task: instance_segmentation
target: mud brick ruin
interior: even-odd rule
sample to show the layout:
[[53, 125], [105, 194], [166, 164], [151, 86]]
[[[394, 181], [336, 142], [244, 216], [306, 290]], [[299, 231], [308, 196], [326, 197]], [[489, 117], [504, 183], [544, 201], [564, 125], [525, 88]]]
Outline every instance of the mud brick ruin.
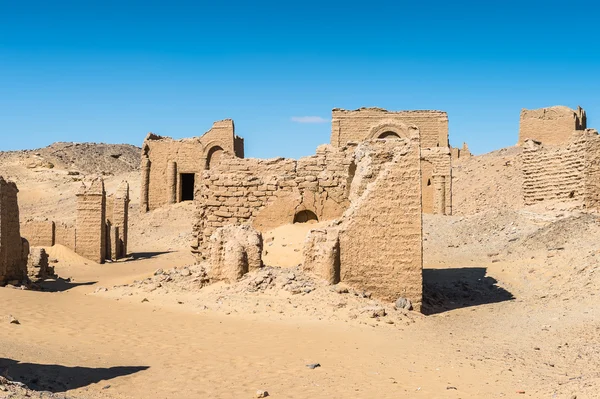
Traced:
[[27, 260], [29, 253], [29, 246], [25, 240], [21, 238], [20, 232], [19, 211], [17, 196], [18, 190], [16, 184], [12, 182], [8, 182], [0, 176], [0, 285], [13, 280], [20, 281], [26, 278], [27, 272]]
[[117, 260], [127, 256], [129, 205], [129, 186], [126, 181], [122, 182], [114, 194], [107, 197], [102, 179], [98, 178], [93, 180], [88, 186], [82, 185], [77, 195], [77, 216], [75, 226], [51, 220], [26, 220], [21, 225], [22, 233], [31, 246], [49, 247], [60, 244], [74, 251], [80, 255], [94, 262], [101, 263], [108, 259]]
[[233, 121], [229, 119], [215, 122], [210, 130], [200, 137], [178, 140], [174, 140], [168, 137], [163, 137], [150, 133], [146, 138], [142, 146], [142, 159], [141, 163], [142, 183], [140, 204], [141, 212], [146, 212], [166, 205], [184, 201], [193, 201], [196, 187], [202, 171], [210, 169], [217, 164], [224, 153], [241, 158], [245, 155], [243, 139], [235, 135]]
[[[370, 292], [376, 297], [388, 300], [406, 297], [419, 309], [422, 293], [422, 212], [451, 214], [451, 152], [448, 142], [448, 121], [446, 113], [437, 111], [415, 111], [391, 112], [374, 108], [364, 108], [354, 111], [333, 110], [331, 144], [318, 146], [315, 155], [298, 159], [244, 159], [243, 139], [235, 135], [233, 122], [229, 120], [215, 122], [211, 130], [200, 137], [180, 140], [149, 134], [142, 145], [142, 170], [141, 207], [143, 213], [176, 202], [194, 200], [197, 210], [192, 250], [199, 261], [209, 260], [212, 280], [230, 280], [262, 264], [256, 249], [263, 238], [260, 234], [286, 224], [312, 222], [330, 222], [309, 234], [305, 250], [305, 268], [332, 284], [341, 281]], [[243, 230], [235, 230], [235, 226], [252, 226], [259, 235]], [[226, 231], [232, 237], [223, 237]]]
[[519, 136], [523, 146], [522, 162], [523, 174], [523, 191], [525, 204], [529, 205], [548, 200], [570, 200], [579, 202], [584, 209], [600, 210], [600, 137], [595, 129], [586, 129], [586, 118], [584, 109], [572, 110], [566, 107], [559, 106], [530, 111], [524, 110], [521, 114], [521, 127]]

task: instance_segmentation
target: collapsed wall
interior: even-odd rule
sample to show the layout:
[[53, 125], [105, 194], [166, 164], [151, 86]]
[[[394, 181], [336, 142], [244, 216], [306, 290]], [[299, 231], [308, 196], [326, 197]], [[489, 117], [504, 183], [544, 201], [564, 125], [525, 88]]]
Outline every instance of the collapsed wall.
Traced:
[[522, 109], [520, 117], [519, 138], [518, 145], [524, 144], [528, 139], [544, 143], [546, 145], [554, 145], [567, 144], [575, 131], [582, 131], [586, 129], [587, 120], [585, 111], [580, 107], [574, 110], [564, 106], [555, 106], [551, 107], [531, 110], [526, 109]]
[[[416, 127], [408, 140], [402, 140], [402, 144], [388, 149], [377, 148], [377, 143], [362, 143], [357, 150], [357, 181], [367, 178], [371, 180], [338, 221], [326, 228], [310, 231], [304, 249], [304, 268], [332, 283], [340, 281], [356, 288], [371, 292], [373, 296], [383, 300], [395, 301], [400, 297], [409, 299], [416, 310], [420, 309], [422, 298], [422, 240], [419, 137]], [[372, 164], [373, 157], [380, 158], [382, 151], [390, 156], [389, 161], [383, 164], [378, 174], [374, 175], [368, 165]]]
[[16, 184], [13, 182], [8, 182], [0, 176], [0, 283], [4, 283], [12, 280], [21, 280], [26, 278], [27, 272], [26, 266], [29, 246], [20, 236], [19, 211], [17, 195], [18, 191]]
[[231, 224], [251, 223], [257, 230], [264, 232], [285, 224], [305, 221], [310, 219], [323, 220], [332, 219], [341, 215], [348, 205], [349, 188], [352, 180], [353, 147], [335, 148], [328, 145], [318, 147], [316, 155], [297, 160], [280, 158], [267, 160], [233, 158], [224, 160], [214, 169], [203, 172], [201, 185], [197, 188], [196, 203], [198, 208], [194, 230], [194, 252], [200, 258], [206, 258], [209, 238], [217, 228]]
[[551, 200], [578, 201], [584, 208], [596, 210], [600, 210], [600, 137], [597, 131], [590, 129], [579, 131], [572, 131], [569, 140], [563, 145], [549, 145], [531, 140], [525, 140], [522, 157], [523, 173], [523, 189], [525, 204], [530, 205], [543, 201]]

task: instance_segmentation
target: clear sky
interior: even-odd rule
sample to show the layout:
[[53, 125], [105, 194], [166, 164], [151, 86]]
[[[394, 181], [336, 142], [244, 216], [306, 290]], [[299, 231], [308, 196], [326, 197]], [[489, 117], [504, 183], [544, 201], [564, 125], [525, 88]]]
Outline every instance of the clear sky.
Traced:
[[451, 145], [460, 146], [465, 140], [476, 154], [515, 144], [517, 138], [520, 109], [558, 105], [586, 108], [589, 127], [600, 127], [600, 7], [593, 2], [541, 1], [361, 1], [192, 1], [0, 0], [0, 150], [36, 148], [58, 141], [129, 143], [139, 146], [148, 131], [177, 138], [202, 135], [216, 119], [234, 118], [237, 134], [245, 138], [247, 157], [310, 156], [319, 144], [329, 142], [331, 109], [376, 106], [393, 110], [416, 109], [439, 109], [449, 113]]

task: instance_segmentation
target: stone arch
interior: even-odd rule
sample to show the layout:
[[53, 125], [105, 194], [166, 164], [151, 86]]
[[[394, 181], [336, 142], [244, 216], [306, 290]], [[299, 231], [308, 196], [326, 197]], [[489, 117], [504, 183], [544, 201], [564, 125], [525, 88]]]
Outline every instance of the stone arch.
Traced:
[[219, 163], [221, 159], [224, 152], [224, 149], [219, 145], [213, 145], [207, 153], [206, 162], [206, 169], [210, 169], [215, 165]]
[[385, 132], [380, 134], [377, 138], [380, 139], [399, 139], [401, 138], [399, 134], [395, 132], [391, 131], [387, 131]]
[[293, 223], [307, 223], [312, 221], [317, 222], [318, 222], [318, 218], [316, 214], [312, 211], [305, 209], [300, 211], [299, 211], [295, 214], [294, 218]]
[[410, 139], [413, 132], [410, 131], [413, 129], [418, 129], [414, 126], [409, 126], [401, 122], [392, 120], [386, 120], [381, 122], [377, 125], [372, 128], [371, 129], [368, 135], [365, 139], [367, 140], [372, 139], [399, 139], [401, 138]]

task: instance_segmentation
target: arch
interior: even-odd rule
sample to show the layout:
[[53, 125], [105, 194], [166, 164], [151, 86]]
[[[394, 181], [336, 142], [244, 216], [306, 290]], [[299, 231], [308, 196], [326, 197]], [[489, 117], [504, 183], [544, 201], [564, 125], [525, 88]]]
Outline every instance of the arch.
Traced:
[[400, 121], [388, 119], [380, 122], [380, 123], [373, 127], [371, 129], [365, 140], [376, 139], [397, 139], [402, 138], [407, 139], [411, 139], [415, 133], [419, 133], [419, 129], [413, 125], [408, 125]]
[[400, 139], [401, 137], [398, 133], [391, 131], [387, 131], [382, 133], [378, 136], [378, 139]]
[[206, 161], [206, 169], [210, 169], [215, 165], [219, 163], [224, 152], [223, 148], [219, 145], [215, 145], [208, 151]]
[[306, 223], [314, 221], [314, 222], [318, 222], [318, 218], [317, 215], [313, 212], [309, 210], [304, 210], [300, 211], [295, 214], [293, 223]]

